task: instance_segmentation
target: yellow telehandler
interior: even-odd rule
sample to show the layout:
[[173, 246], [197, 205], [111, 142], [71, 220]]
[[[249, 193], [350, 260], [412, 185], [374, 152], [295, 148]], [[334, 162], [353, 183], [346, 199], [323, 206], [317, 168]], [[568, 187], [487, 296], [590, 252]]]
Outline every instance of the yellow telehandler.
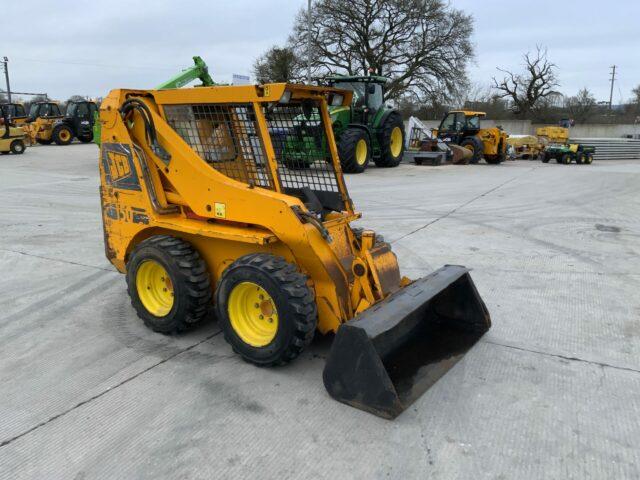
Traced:
[[[282, 84], [223, 86], [160, 90], [112, 90], [100, 106], [101, 145], [100, 150], [101, 196], [106, 256], [126, 278], [133, 307], [146, 325], [157, 332], [181, 332], [202, 321], [212, 305], [227, 342], [247, 361], [264, 366], [281, 365], [294, 359], [310, 344], [315, 332], [336, 334], [323, 373], [326, 389], [335, 399], [386, 418], [394, 418], [448, 370], [490, 327], [490, 316], [465, 267], [447, 266], [414, 282], [401, 276], [394, 252], [374, 231], [353, 229], [350, 223], [360, 218], [347, 191], [338, 157], [327, 105], [351, 105], [351, 93], [333, 88]], [[287, 168], [287, 148], [295, 143], [297, 156], [306, 151], [306, 169]], [[306, 149], [299, 149], [300, 138], [309, 143]]]

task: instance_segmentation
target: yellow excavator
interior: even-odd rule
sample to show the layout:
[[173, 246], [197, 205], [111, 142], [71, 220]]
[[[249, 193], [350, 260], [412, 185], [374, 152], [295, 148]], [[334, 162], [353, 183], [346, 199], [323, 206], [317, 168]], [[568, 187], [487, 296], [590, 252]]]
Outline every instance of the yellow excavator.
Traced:
[[[129, 296], [137, 315], [154, 331], [166, 333], [181, 332], [199, 324], [213, 307], [226, 340], [243, 359], [260, 366], [278, 366], [294, 360], [311, 342], [316, 332], [335, 335], [323, 374], [325, 388], [334, 399], [386, 418], [394, 418], [451, 368], [490, 327], [490, 316], [465, 267], [448, 265], [416, 281], [402, 276], [392, 247], [373, 231], [351, 227], [362, 215], [356, 211], [344, 181], [327, 105], [351, 105], [351, 92], [326, 87], [279, 84], [153, 90], [112, 90], [100, 106], [100, 186], [106, 257], [126, 278]], [[290, 169], [286, 163], [288, 138], [309, 140], [305, 169]]]

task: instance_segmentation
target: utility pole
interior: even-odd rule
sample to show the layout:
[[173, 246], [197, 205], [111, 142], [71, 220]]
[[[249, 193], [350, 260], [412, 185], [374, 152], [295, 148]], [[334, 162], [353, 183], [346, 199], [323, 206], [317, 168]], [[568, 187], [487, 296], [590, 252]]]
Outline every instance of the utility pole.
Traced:
[[6, 90], [8, 99], [8, 103], [12, 102], [11, 96], [11, 92], [9, 79], [8, 66], [8, 59], [5, 55], [3, 58], [3, 64], [5, 76], [6, 84]]
[[611, 83], [610, 97], [609, 104], [609, 110], [612, 110], [612, 104], [614, 87], [616, 70], [616, 65], [614, 65], [610, 68], [612, 69], [610, 81]]
[[307, 37], [307, 82], [310, 86], [311, 82], [311, 27], [312, 23], [311, 18], [311, 6], [312, 0], [308, 0], [307, 19], [307, 30], [308, 28]]

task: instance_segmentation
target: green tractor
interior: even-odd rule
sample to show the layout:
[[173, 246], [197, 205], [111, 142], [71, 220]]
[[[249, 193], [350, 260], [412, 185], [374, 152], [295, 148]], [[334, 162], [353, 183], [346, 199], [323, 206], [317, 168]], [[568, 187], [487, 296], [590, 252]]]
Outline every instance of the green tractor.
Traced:
[[[329, 110], [342, 168], [344, 173], [362, 173], [372, 159], [377, 167], [396, 167], [401, 161], [404, 150], [404, 125], [400, 112], [384, 104], [384, 87], [389, 79], [379, 76], [332, 76], [324, 79], [323, 84], [353, 92], [352, 106], [330, 106]], [[309, 149], [324, 151], [327, 146], [314, 144], [312, 129], [317, 127], [321, 119], [301, 116], [294, 119], [293, 131], [273, 132], [282, 134], [282, 142], [275, 146], [276, 150], [282, 149], [282, 156], [287, 167], [294, 169], [311, 168], [311, 158], [321, 158], [323, 155], [309, 155]]]
[[548, 163], [551, 159], [555, 159], [557, 163], [568, 164], [572, 163], [574, 161], [578, 164], [592, 164], [595, 151], [595, 147], [578, 144], [566, 144], [564, 145], [549, 145], [540, 155], [540, 160], [544, 163]]

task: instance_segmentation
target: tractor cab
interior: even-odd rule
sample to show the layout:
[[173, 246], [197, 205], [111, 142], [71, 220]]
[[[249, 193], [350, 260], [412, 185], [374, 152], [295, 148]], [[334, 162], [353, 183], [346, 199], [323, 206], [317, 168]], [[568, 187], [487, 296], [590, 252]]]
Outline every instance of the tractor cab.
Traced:
[[[351, 113], [351, 121], [354, 122], [367, 124], [377, 115], [375, 115], [384, 105], [384, 86], [388, 81], [387, 77], [375, 76], [332, 76], [325, 79], [326, 85], [336, 88], [352, 91], [353, 95]], [[338, 107], [330, 107], [330, 112], [332, 113], [346, 110]]]
[[58, 103], [54, 102], [37, 102], [31, 104], [28, 117], [28, 122], [33, 122], [40, 118], [58, 118], [62, 116]]
[[448, 139], [455, 144], [460, 144], [464, 138], [477, 135], [481, 128], [481, 118], [485, 117], [487, 113], [472, 111], [451, 111], [443, 119], [437, 131], [437, 137], [443, 139]]

